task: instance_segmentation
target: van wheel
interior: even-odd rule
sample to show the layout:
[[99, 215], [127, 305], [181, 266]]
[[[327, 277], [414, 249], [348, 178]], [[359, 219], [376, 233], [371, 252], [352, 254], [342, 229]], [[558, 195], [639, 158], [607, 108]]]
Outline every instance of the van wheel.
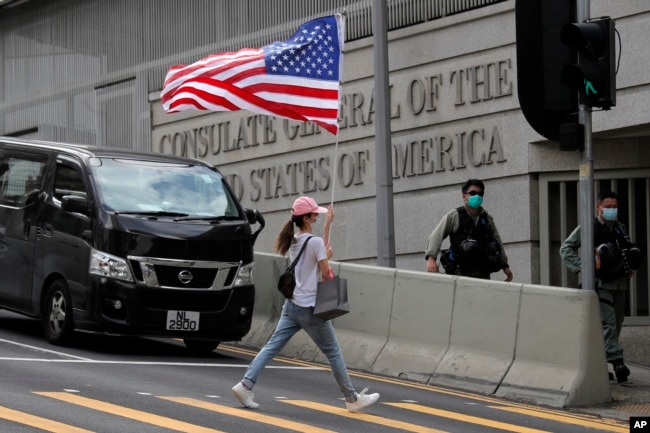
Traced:
[[42, 319], [44, 332], [47, 340], [51, 343], [57, 345], [63, 345], [70, 341], [74, 329], [73, 320], [72, 305], [67, 285], [63, 280], [55, 280], [49, 287], [45, 297], [42, 312]]
[[185, 346], [192, 352], [198, 354], [206, 354], [210, 353], [215, 350], [218, 346], [220, 342], [218, 341], [201, 340], [189, 339], [183, 339]]

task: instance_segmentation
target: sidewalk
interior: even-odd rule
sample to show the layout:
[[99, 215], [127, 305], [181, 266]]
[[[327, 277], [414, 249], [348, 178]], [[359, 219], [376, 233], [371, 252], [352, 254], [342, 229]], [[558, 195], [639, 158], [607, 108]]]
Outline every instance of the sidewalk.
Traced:
[[585, 408], [571, 408], [575, 412], [587, 413], [601, 416], [607, 418], [628, 421], [630, 417], [637, 416], [650, 416], [650, 368], [642, 365], [626, 363], [631, 372], [627, 382], [618, 384], [615, 380], [610, 382], [611, 386], [611, 401], [602, 405]]

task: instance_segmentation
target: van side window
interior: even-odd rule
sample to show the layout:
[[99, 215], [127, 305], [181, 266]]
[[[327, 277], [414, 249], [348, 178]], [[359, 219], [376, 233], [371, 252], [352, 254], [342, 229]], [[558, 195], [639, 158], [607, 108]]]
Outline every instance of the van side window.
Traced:
[[57, 164], [54, 186], [54, 198], [61, 201], [64, 196], [72, 195], [87, 198], [87, 191], [80, 173], [75, 169], [61, 164]]
[[8, 152], [0, 155], [0, 205], [19, 207], [24, 205], [29, 195], [40, 188], [45, 165], [46, 165], [46, 157], [41, 157], [38, 155], [32, 155], [26, 156], [18, 153], [14, 154]]

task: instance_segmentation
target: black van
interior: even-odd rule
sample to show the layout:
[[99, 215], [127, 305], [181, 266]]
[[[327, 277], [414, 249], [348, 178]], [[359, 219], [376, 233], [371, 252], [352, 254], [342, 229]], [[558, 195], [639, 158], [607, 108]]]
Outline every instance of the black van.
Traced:
[[[139, 153], [121, 149], [23, 140], [0, 136], [0, 307], [41, 319], [47, 340], [54, 344], [66, 344], [75, 329], [112, 334], [182, 338], [189, 349], [210, 352], [222, 341], [238, 341], [250, 330], [255, 296], [253, 281], [253, 247], [256, 237], [264, 227], [264, 220], [259, 212], [242, 208], [218, 170], [200, 161], [153, 153]], [[250, 227], [259, 224], [255, 233]]]

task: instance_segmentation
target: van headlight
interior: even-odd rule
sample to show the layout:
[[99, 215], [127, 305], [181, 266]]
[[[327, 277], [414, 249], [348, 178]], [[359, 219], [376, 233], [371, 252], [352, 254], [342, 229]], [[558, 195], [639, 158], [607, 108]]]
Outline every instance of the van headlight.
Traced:
[[254, 262], [253, 262], [240, 266], [237, 274], [234, 280], [232, 285], [233, 287], [244, 286], [253, 284], [253, 268]]
[[133, 278], [129, 267], [126, 261], [123, 259], [95, 249], [91, 249], [90, 258], [89, 273], [92, 275], [132, 282]]

